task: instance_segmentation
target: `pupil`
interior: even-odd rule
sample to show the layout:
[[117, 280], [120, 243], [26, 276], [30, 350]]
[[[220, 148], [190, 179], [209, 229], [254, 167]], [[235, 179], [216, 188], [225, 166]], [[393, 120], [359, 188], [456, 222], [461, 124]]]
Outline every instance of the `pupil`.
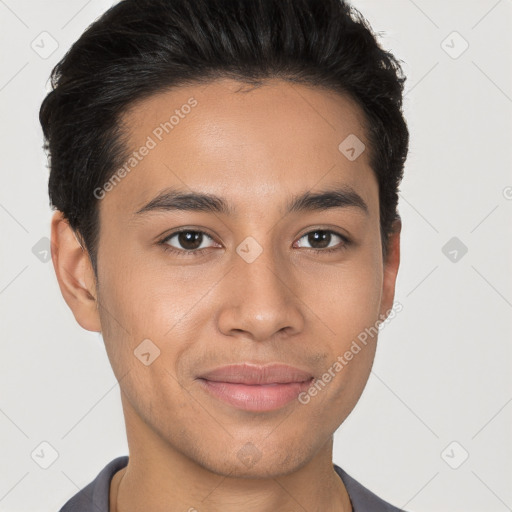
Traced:
[[[330, 241], [330, 237], [331, 235], [329, 232], [325, 231], [315, 231], [317, 232], [310, 233], [308, 236], [308, 241], [313, 247], [314, 243], [316, 243], [320, 242], [320, 248], [323, 248], [328, 246]], [[320, 232], [321, 236], [317, 236]]]
[[179, 241], [183, 248], [193, 250], [198, 248], [201, 244], [202, 234], [198, 232], [185, 231], [180, 233], [178, 237]]

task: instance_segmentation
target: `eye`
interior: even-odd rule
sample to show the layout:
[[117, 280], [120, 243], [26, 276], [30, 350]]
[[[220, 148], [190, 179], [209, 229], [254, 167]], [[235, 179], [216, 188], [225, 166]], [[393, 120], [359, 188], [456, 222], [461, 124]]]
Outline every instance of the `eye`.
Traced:
[[[181, 256], [198, 256], [214, 245], [208, 245], [208, 241], [216, 243], [212, 237], [203, 231], [188, 229], [182, 229], [172, 233], [159, 242], [165, 250]], [[300, 248], [305, 248], [316, 253], [329, 253], [343, 250], [351, 243], [349, 239], [343, 235], [334, 231], [330, 230], [317, 229], [303, 235], [299, 240], [299, 242], [304, 239], [311, 247], [299, 245]], [[336, 244], [336, 239], [340, 240]]]
[[[302, 236], [298, 241], [305, 239], [307, 243], [313, 246], [311, 250], [318, 253], [329, 253], [345, 249], [350, 244], [350, 240], [346, 237], [334, 231], [317, 229]], [[336, 244], [336, 238], [340, 239], [341, 241]], [[330, 244], [334, 241], [334, 245]]]
[[165, 250], [183, 255], [189, 256], [200, 255], [203, 251], [203, 249], [207, 249], [209, 246], [204, 243], [209, 241], [207, 240], [213, 241], [212, 237], [202, 231], [188, 229], [184, 229], [172, 233], [159, 242], [163, 246]]

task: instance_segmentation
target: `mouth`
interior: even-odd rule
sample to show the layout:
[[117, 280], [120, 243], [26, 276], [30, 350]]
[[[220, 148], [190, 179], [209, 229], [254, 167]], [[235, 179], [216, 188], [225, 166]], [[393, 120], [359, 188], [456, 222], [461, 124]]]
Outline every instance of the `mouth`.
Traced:
[[314, 378], [310, 373], [291, 366], [276, 364], [262, 366], [245, 363], [217, 368], [198, 377], [203, 389], [213, 397], [236, 408], [248, 411], [261, 412], [279, 409], [297, 398], [299, 394], [307, 389], [311, 384]]

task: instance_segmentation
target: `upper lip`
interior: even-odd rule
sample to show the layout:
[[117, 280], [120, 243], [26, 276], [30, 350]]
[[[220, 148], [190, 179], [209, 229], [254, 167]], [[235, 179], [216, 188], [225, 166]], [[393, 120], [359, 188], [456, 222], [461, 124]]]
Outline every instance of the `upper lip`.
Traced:
[[219, 367], [200, 376], [201, 379], [212, 381], [256, 385], [301, 382], [310, 380], [313, 376], [309, 373], [294, 367], [282, 364], [271, 364], [263, 366], [247, 363]]

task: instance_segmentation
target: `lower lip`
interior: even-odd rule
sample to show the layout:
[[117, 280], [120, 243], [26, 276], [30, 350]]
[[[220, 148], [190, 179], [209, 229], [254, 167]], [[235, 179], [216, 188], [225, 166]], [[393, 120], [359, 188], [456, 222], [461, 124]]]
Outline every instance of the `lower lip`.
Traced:
[[237, 383], [217, 382], [204, 379], [199, 379], [206, 390], [217, 398], [235, 407], [243, 410], [259, 412], [277, 410], [297, 398], [300, 393], [308, 389], [313, 379], [309, 380], [304, 382], [297, 382], [282, 384], [252, 385], [248, 385]]

